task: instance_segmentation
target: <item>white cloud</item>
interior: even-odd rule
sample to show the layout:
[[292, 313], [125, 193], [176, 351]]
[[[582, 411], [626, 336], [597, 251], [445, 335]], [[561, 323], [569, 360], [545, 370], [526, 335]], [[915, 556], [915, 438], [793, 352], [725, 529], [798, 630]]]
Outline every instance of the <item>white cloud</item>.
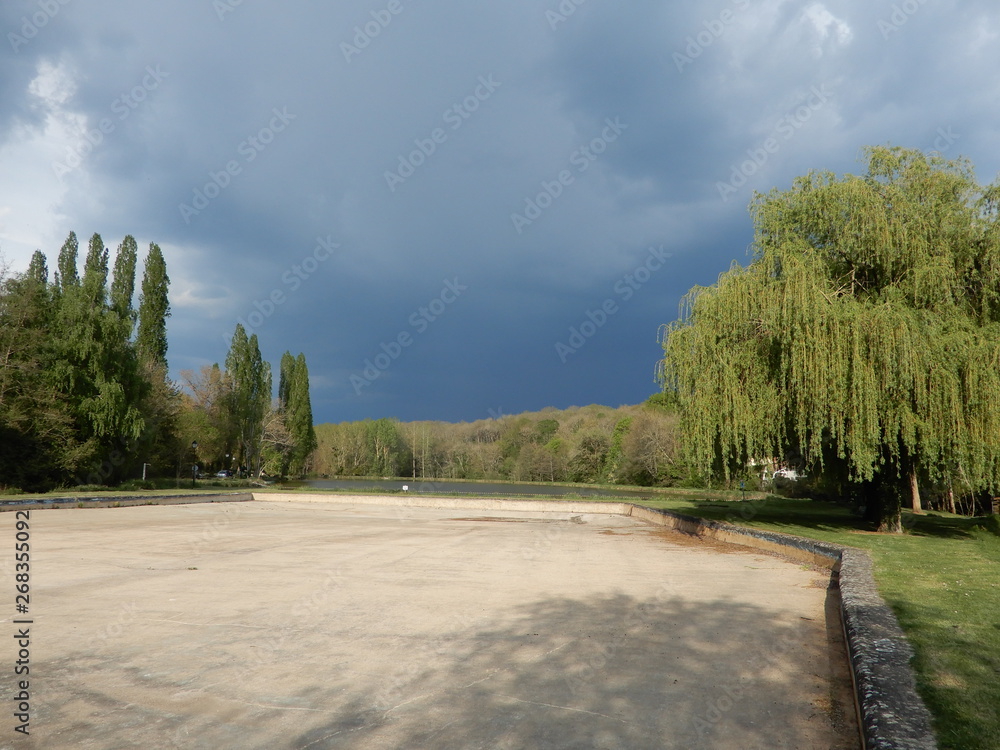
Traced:
[[[849, 24], [843, 20], [836, 18], [822, 3], [814, 3], [806, 8], [803, 13], [804, 19], [811, 24], [824, 43], [831, 39], [839, 46], [845, 46], [850, 44], [853, 38], [853, 32]], [[823, 44], [821, 43], [813, 47], [813, 54], [817, 57], [823, 56]]]
[[65, 105], [77, 90], [73, 76], [65, 64], [55, 65], [45, 59], [38, 65], [36, 77], [26, 87], [31, 96], [29, 107], [44, 114], [43, 125], [39, 128], [18, 125], [0, 151], [0, 174], [15, 175], [17, 179], [0, 181], [0, 247], [17, 272], [25, 269], [33, 251], [39, 249], [49, 255], [60, 246], [68, 230], [64, 226], [64, 217], [56, 209], [68, 189], [57, 177], [52, 165], [65, 156], [66, 149], [78, 143], [85, 121], [80, 115], [66, 110]]

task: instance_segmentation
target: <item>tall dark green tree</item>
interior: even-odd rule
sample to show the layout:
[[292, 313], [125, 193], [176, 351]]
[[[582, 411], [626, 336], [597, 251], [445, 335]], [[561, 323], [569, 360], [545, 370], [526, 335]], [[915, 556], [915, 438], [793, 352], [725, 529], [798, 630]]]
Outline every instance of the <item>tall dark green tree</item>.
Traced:
[[[149, 387], [141, 408], [148, 427], [137, 449], [143, 453], [139, 460], [152, 464], [157, 471], [163, 471], [176, 463], [183, 448], [179, 436], [180, 393], [168, 377], [166, 320], [170, 313], [168, 292], [170, 282], [163, 253], [156, 243], [150, 243], [144, 264], [135, 329], [135, 351], [141, 372]], [[136, 242], [128, 236], [122, 245], [131, 248]]]
[[290, 395], [294, 378], [294, 372], [296, 364], [296, 358], [287, 350], [282, 356], [279, 367], [279, 379], [278, 398], [280, 406], [286, 412], [290, 401]]
[[[100, 235], [94, 234], [89, 242], [83, 275], [78, 285], [69, 284], [61, 289], [55, 309], [56, 324], [52, 332], [56, 355], [51, 377], [73, 410], [76, 434], [84, 460], [78, 478], [88, 483], [115, 483], [124, 477], [130, 465], [135, 442], [143, 433], [145, 425], [138, 405], [146, 388], [138, 370], [130, 335], [131, 325], [127, 312], [113, 309], [109, 301], [108, 278], [108, 252]], [[121, 298], [130, 283], [128, 279], [129, 264], [127, 256], [119, 268], [122, 275], [116, 292]], [[64, 279], [75, 275], [67, 263], [72, 253], [65, 250], [60, 256], [60, 273]]]
[[32, 255], [26, 275], [26, 279], [34, 283], [37, 289], [42, 290], [44, 295], [47, 297], [48, 293], [47, 287], [48, 283], [48, 270], [46, 258], [41, 251], [37, 250]]
[[56, 294], [60, 295], [79, 284], [78, 270], [77, 266], [79, 249], [78, 240], [75, 233], [71, 231], [61, 248], [58, 256], [57, 267], [54, 280]]
[[262, 360], [256, 333], [248, 338], [242, 324], [237, 324], [225, 365], [230, 384], [229, 409], [235, 424], [239, 442], [237, 450], [240, 462], [251, 474], [258, 475], [261, 469], [263, 422], [270, 406], [272, 386], [270, 365]]
[[294, 358], [287, 350], [281, 360], [279, 387], [279, 407], [283, 413], [286, 426], [292, 438], [292, 448], [288, 455], [286, 470], [295, 475], [300, 475], [304, 472], [307, 460], [318, 445], [314, 428], [309, 387], [308, 367], [303, 352]]
[[300, 352], [295, 359], [295, 385], [292, 390], [290, 403], [292, 416], [290, 427], [295, 441], [295, 466], [298, 473], [305, 471], [306, 463], [316, 448], [316, 430], [313, 424], [312, 407], [312, 398], [309, 394], [309, 367], [306, 363], [306, 355]]
[[50, 375], [54, 362], [51, 332], [53, 328], [52, 289], [48, 284], [48, 271], [44, 256], [36, 250], [26, 274], [0, 280], [0, 487], [14, 487], [26, 490], [46, 490], [58, 485], [63, 477], [78, 466], [72, 414], [68, 404], [52, 382]]
[[128, 337], [131, 338], [132, 328], [134, 324], [133, 297], [134, 298], [137, 257], [137, 243], [132, 235], [127, 235], [118, 248], [115, 261], [110, 297], [111, 309], [129, 326]]
[[799, 452], [811, 471], [840, 479], [846, 492], [857, 493], [880, 530], [899, 531], [901, 503], [922, 478], [962, 480], [972, 491], [997, 490], [1000, 481], [1000, 185], [978, 186], [969, 163], [897, 148], [869, 148], [866, 174], [859, 176], [813, 172], [796, 180], [791, 189], [757, 196], [750, 209], [755, 223], [754, 259], [748, 268], [734, 267], [713, 286], [693, 289], [686, 299], [686, 317], [666, 329], [662, 378], [680, 400], [686, 447], [697, 467], [728, 475], [743, 471], [751, 460]]
[[168, 293], [170, 281], [166, 271], [166, 264], [159, 246], [151, 242], [145, 263], [138, 314], [138, 327], [136, 337], [136, 348], [140, 361], [147, 363], [156, 363], [166, 367], [167, 342], [166, 327], [166, 320], [170, 315]]
[[81, 283], [82, 299], [86, 312], [93, 313], [104, 308], [107, 303], [108, 264], [109, 254], [100, 235], [96, 233], [90, 239]]

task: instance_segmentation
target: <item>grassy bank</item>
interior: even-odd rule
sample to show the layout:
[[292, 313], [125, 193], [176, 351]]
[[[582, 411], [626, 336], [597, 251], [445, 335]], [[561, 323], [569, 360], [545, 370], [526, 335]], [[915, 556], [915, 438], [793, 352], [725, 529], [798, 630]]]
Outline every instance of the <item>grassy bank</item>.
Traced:
[[829, 503], [771, 496], [764, 500], [744, 502], [721, 502], [692, 498], [686, 500], [667, 498], [643, 504], [713, 519], [867, 549], [875, 560], [877, 584], [884, 598], [894, 610], [916, 653], [913, 664], [918, 680], [918, 688], [933, 715], [940, 747], [958, 750], [1000, 749], [1000, 523], [997, 518], [973, 519], [937, 513], [904, 516], [908, 532], [902, 535], [881, 535], [868, 532], [863, 523], [846, 509]]

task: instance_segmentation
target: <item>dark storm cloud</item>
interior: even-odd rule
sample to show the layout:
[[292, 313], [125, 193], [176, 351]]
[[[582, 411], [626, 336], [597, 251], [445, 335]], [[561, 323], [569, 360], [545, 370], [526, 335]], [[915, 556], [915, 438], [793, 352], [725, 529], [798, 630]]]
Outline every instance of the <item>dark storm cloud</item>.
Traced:
[[[755, 190], [783, 187], [810, 168], [857, 172], [863, 145], [888, 142], [972, 157], [984, 182], [997, 173], [997, 10], [983, 2], [821, 2], [730, 0], [693, 4], [559, 0], [486, 4], [376, 0], [359, 5], [192, 0], [171, 4], [20, 0], [0, 8], [4, 33], [14, 33], [44, 7], [55, 8], [31, 40], [0, 50], [0, 160], [9, 167], [0, 201], [0, 238], [4, 252], [22, 267], [36, 246], [53, 256], [66, 232], [101, 232], [112, 248], [126, 232], [164, 246], [173, 282], [169, 356], [174, 371], [224, 360], [227, 338], [239, 320], [259, 335], [265, 355], [275, 363], [285, 349], [307, 353], [318, 421], [378, 417], [472, 419], [551, 405], [635, 402], [653, 393], [658, 327], [678, 317], [678, 300], [694, 284], [711, 284], [734, 260], [745, 264], [753, 232], [745, 209]], [[654, 269], [645, 266], [655, 249], [664, 255]]]

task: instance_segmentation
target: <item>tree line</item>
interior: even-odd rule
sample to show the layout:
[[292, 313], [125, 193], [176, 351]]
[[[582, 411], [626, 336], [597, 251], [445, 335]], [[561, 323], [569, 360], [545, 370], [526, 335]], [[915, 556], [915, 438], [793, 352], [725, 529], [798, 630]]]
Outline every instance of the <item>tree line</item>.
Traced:
[[[71, 231], [60, 249], [51, 275], [45, 254], [36, 250], [25, 273], [13, 274], [0, 267], [0, 489], [37, 491], [76, 486], [116, 486], [144, 475], [163, 477], [187, 476], [193, 462], [218, 459], [200, 449], [202, 438], [211, 449], [213, 433], [202, 437], [206, 406], [182, 384], [169, 380], [167, 362], [167, 319], [170, 315], [169, 279], [163, 254], [157, 243], [150, 243], [135, 306], [138, 246], [134, 236], [125, 236], [112, 259], [99, 233], [90, 238], [80, 273], [78, 238]], [[269, 365], [261, 361], [256, 339], [237, 326], [224, 371], [219, 372], [218, 406], [225, 409], [234, 431], [222, 439], [234, 465], [256, 472], [301, 472], [315, 444], [304, 355], [282, 357], [279, 397], [272, 403]]]
[[704, 479], [692, 473], [679, 452], [678, 416], [669, 398], [659, 393], [643, 404], [613, 408], [595, 405], [558, 410], [554, 408], [469, 422], [451, 423], [437, 421], [401, 422], [392, 418], [316, 425], [318, 447], [313, 457], [313, 473], [323, 476], [360, 476], [636, 484], [641, 485], [703, 485]]

